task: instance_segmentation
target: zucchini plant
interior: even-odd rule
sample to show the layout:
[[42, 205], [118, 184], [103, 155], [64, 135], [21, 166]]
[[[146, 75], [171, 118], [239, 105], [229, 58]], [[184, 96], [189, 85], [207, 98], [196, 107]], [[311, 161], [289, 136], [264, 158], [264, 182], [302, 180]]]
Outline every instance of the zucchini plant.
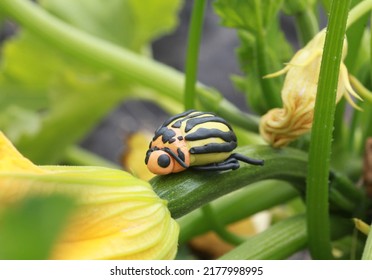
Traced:
[[[220, 0], [210, 1], [223, 26], [235, 29], [240, 44], [235, 53], [243, 74], [230, 77], [236, 88], [244, 95], [249, 112], [239, 109], [214, 88], [197, 82], [198, 61], [206, 0], [194, 0], [190, 19], [185, 72], [178, 71], [152, 58], [148, 46], [155, 38], [171, 32], [177, 24], [178, 12], [183, 4], [181, 0], [137, 1], [132, 0], [92, 1], [41, 0], [36, 3], [25, 0], [1, 0], [0, 17], [16, 22], [19, 28], [16, 35], [3, 42], [0, 75], [0, 129], [26, 158], [39, 165], [40, 169], [21, 157], [6, 140], [0, 141], [0, 151], [7, 150], [0, 167], [0, 245], [8, 244], [7, 250], [0, 250], [0, 258], [150, 258], [199, 258], [187, 250], [187, 245], [194, 237], [212, 231], [231, 248], [217, 257], [223, 259], [285, 259], [306, 248], [313, 259], [372, 259], [372, 246], [370, 186], [372, 169], [370, 143], [372, 135], [371, 44], [370, 28], [366, 28], [372, 8], [372, 0], [255, 0], [243, 1]], [[79, 141], [118, 104], [134, 98], [150, 101], [161, 107], [171, 115], [192, 109], [214, 113], [227, 121], [236, 132], [239, 146], [235, 151], [245, 157], [264, 160], [263, 167], [243, 164], [236, 170], [219, 171], [187, 169], [179, 173], [157, 176], [146, 182], [117, 169], [114, 165], [78, 147]], [[113, 186], [125, 187], [129, 198], [118, 196], [118, 202], [140, 204], [149, 199], [166, 214], [150, 218], [171, 229], [168, 235], [165, 231], [152, 253], [115, 252], [107, 255], [95, 243], [86, 255], [70, 254], [68, 248], [60, 254], [56, 253], [53, 246], [61, 247], [56, 237], [66, 224], [67, 217], [83, 204], [94, 208], [101, 189], [111, 203], [114, 199], [110, 191]], [[12, 244], [28, 244], [25, 236], [14, 234], [34, 211], [40, 215], [40, 207], [50, 214], [55, 229], [44, 245], [28, 247], [31, 252], [17, 255]], [[19, 197], [21, 205], [15, 215], [7, 193], [13, 175], [18, 186], [37, 196], [43, 193], [35, 182], [58, 193], [70, 194], [71, 184], [84, 194], [71, 200], [58, 197]], [[228, 225], [262, 212], [270, 213], [270, 223], [264, 230], [248, 236], [232, 233]], [[296, 49], [288, 42], [280, 22], [282, 16], [293, 19], [298, 40]], [[140, 215], [130, 212], [129, 216], [141, 224]], [[72, 237], [82, 229], [67, 227]], [[57, 164], [80, 164], [84, 167], [62, 167]], [[96, 175], [92, 175], [91, 165], [99, 166]], [[150, 244], [152, 240], [137, 239], [138, 243]], [[326, 26], [322, 29], [322, 17], [326, 17]], [[90, 174], [91, 180], [78, 178]], [[142, 190], [138, 198], [136, 185]], [[56, 208], [52, 200], [61, 201]], [[98, 196], [89, 201], [92, 192]], [[149, 220], [142, 224], [151, 228]], [[103, 225], [89, 222], [101, 229]], [[127, 240], [114, 241], [124, 245]]]

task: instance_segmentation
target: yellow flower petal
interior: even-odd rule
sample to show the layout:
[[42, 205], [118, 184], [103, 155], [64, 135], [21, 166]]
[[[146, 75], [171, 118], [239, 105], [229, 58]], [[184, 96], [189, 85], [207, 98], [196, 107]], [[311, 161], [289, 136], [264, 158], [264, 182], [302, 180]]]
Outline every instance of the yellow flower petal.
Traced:
[[5, 207], [29, 195], [42, 195], [54, 193], [60, 193], [72, 196], [76, 199], [78, 205], [77, 210], [70, 219], [67, 227], [62, 233], [51, 255], [51, 259], [171, 259], [176, 256], [179, 228], [177, 223], [172, 219], [166, 206], [166, 202], [158, 197], [147, 182], [142, 181], [123, 171], [105, 168], [93, 167], [36, 166], [19, 154], [3, 134], [0, 134], [0, 149], [2, 156], [0, 160], [0, 207]]
[[5, 171], [10, 171], [15, 172], [20, 171], [24, 172], [43, 173], [45, 172], [30, 161], [21, 155], [15, 148], [10, 141], [6, 138], [4, 134], [0, 131], [0, 170], [4, 172]]

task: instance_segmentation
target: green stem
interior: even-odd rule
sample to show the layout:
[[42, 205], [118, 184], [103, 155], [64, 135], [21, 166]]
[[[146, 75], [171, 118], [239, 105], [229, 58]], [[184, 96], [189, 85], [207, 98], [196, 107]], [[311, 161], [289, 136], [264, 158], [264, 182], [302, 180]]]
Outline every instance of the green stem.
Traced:
[[249, 260], [247, 259], [255, 260], [270, 259], [275, 260], [287, 258], [294, 253], [304, 248], [306, 244], [306, 224], [304, 216], [300, 215], [295, 217], [290, 218], [275, 224], [265, 231], [258, 235], [248, 238], [246, 242], [237, 247], [233, 250], [221, 257], [221, 259], [228, 260]]
[[347, 146], [349, 135], [347, 128], [345, 125], [345, 119], [346, 102], [345, 98], [342, 98], [338, 103], [336, 107], [335, 115], [334, 128], [333, 136], [334, 138], [334, 146], [337, 147], [343, 147]]
[[[299, 215], [281, 221], [273, 225], [263, 232], [247, 239], [247, 241], [242, 244], [223, 256], [221, 259], [228, 260], [232, 259], [233, 260], [273, 260], [284, 259], [289, 257], [306, 246], [307, 242], [306, 221], [306, 217], [303, 215]], [[331, 221], [332, 227], [332, 239], [336, 240], [344, 236], [352, 231], [353, 226], [349, 219], [345, 219], [337, 217], [332, 217]]]
[[[174, 218], [178, 218], [212, 201], [217, 198], [253, 183], [267, 179], [275, 179], [284, 180], [294, 184], [298, 189], [301, 194], [305, 193], [305, 182], [307, 166], [307, 155], [299, 150], [288, 148], [284, 148], [279, 150], [266, 146], [258, 146], [252, 145], [236, 149], [237, 152], [252, 158], [265, 159], [265, 165], [260, 167], [242, 163], [240, 169], [228, 172], [200, 172], [189, 170], [181, 173], [155, 177], [150, 182], [158, 196], [168, 201], [168, 208]], [[350, 213], [350, 203], [344, 203], [347, 201], [356, 204], [345, 197], [338, 186], [334, 186], [334, 190], [330, 194], [330, 199], [332, 210]], [[359, 191], [355, 188], [355, 192]]]
[[[43, 39], [57, 49], [71, 55], [75, 58], [96, 67], [107, 70], [123, 78], [153, 89], [161, 94], [160, 98], [164, 96], [180, 103], [183, 103], [184, 80], [184, 75], [172, 68], [151, 59], [115, 45], [77, 29], [67, 24], [48, 13], [33, 2], [24, 0], [0, 0], [0, 10], [4, 13], [20, 23], [24, 27]], [[225, 103], [229, 104], [230, 110], [225, 113], [229, 116], [231, 115], [238, 118], [241, 113], [237, 108], [226, 100], [218, 93], [198, 83], [196, 89], [198, 98], [204, 98], [200, 103], [201, 105], [210, 104], [218, 100], [218, 104], [213, 105], [223, 111], [221, 103]], [[238, 125], [249, 130], [258, 130], [258, 123], [256, 118], [247, 114], [244, 120], [240, 118]]]
[[316, 17], [314, 13], [313, 9], [309, 8], [307, 9], [302, 11], [296, 14], [295, 13], [296, 26], [298, 29], [298, 31], [302, 45], [304, 45], [308, 42], [319, 32], [319, 28]]
[[[223, 225], [227, 225], [257, 213], [287, 202], [292, 199], [298, 196], [298, 192], [287, 182], [275, 180], [265, 180], [250, 185], [230, 194], [230, 195], [222, 197], [210, 203], [212, 206], [219, 220]], [[212, 229], [200, 208], [176, 220], [181, 227], [179, 239], [179, 243], [184, 243], [194, 237], [210, 231]]]
[[329, 20], [323, 53], [316, 99], [314, 111], [314, 118], [311, 136], [311, 141], [309, 155], [309, 164], [307, 180], [307, 219], [309, 247], [311, 254], [314, 259], [329, 259], [333, 258], [331, 251], [330, 229], [328, 201], [329, 197], [328, 182], [332, 136], [335, 108], [336, 95], [343, 43], [350, 0], [333, 0], [331, 7]]
[[188, 39], [188, 45], [187, 49], [185, 71], [186, 77], [185, 81], [184, 98], [184, 104], [186, 110], [195, 108], [195, 91], [197, 78], [198, 60], [200, 44], [202, 33], [202, 28], [204, 16], [204, 13], [207, 1], [205, 0], [194, 0], [192, 15], [190, 25]]
[[234, 245], [238, 245], [245, 241], [245, 239], [232, 233], [228, 231], [220, 220], [217, 216], [213, 208], [210, 204], [207, 204], [202, 207], [202, 211], [206, 219], [211, 226], [211, 229], [221, 238], [225, 241], [229, 243]]
[[346, 28], [347, 29], [352, 25], [361, 17], [366, 13], [372, 10], [372, 0], [364, 0], [357, 5], [350, 11], [347, 23]]
[[263, 92], [264, 94], [263, 98], [263, 102], [267, 104], [268, 109], [273, 108], [280, 107], [281, 103], [280, 95], [276, 89], [273, 79], [263, 79], [264, 76], [272, 72], [269, 70], [268, 63], [269, 56], [267, 50], [267, 46], [265, 38], [265, 31], [263, 25], [261, 2], [260, 0], [254, 0], [256, 20], [256, 28], [257, 26], [255, 37], [256, 41], [257, 61], [257, 68], [259, 76], [258, 78]]
[[[247, 239], [248, 240], [220, 258], [227, 260], [248, 260], [269, 259], [273, 260], [284, 259], [289, 257], [296, 252], [304, 248], [307, 243], [306, 220], [305, 215], [299, 215], [281, 221], [273, 225], [263, 232]], [[349, 233], [352, 229], [352, 224], [349, 219], [344, 219], [337, 217], [332, 217], [332, 239], [336, 240]]]
[[71, 165], [92, 166], [98, 166], [110, 168], [115, 169], [123, 169], [118, 165], [117, 165], [112, 162], [101, 157], [78, 146], [72, 146], [66, 150], [65, 156], [63, 160], [68, 164]]

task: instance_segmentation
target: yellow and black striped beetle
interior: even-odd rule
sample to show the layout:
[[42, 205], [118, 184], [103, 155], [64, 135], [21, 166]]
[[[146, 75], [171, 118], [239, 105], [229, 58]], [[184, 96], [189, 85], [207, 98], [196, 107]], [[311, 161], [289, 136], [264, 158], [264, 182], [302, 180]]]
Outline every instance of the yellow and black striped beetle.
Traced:
[[263, 165], [265, 161], [250, 158], [240, 154], [231, 152], [237, 147], [237, 138], [230, 125], [224, 119], [213, 114], [194, 110], [190, 110], [183, 113], [173, 116], [166, 121], [157, 129], [146, 154], [145, 162], [149, 170], [155, 174], [162, 175], [184, 171], [186, 169], [190, 168], [198, 170], [213, 171], [234, 170], [240, 167], [239, 160], [254, 165]]

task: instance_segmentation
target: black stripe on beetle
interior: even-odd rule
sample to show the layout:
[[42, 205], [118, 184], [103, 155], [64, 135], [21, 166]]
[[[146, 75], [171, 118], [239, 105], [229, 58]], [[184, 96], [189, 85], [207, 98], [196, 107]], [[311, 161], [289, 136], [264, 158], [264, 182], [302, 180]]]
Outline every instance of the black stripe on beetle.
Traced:
[[237, 147], [237, 143], [235, 142], [230, 142], [228, 143], [212, 143], [201, 146], [193, 147], [189, 150], [190, 154], [200, 154], [215, 153], [230, 152], [236, 148]]
[[185, 161], [185, 155], [181, 150], [179, 147], [177, 150], [178, 157], [183, 161]]
[[166, 127], [163, 127], [157, 130], [153, 139], [154, 142], [158, 137], [162, 136], [162, 141], [164, 144], [168, 142], [171, 143], [175, 142], [176, 140], [173, 138], [177, 135], [176, 134], [173, 130]]
[[195, 110], [188, 110], [183, 113], [179, 114], [169, 118], [169, 119], [162, 124], [162, 127], [168, 126], [171, 123], [176, 120], [180, 118], [185, 117], [190, 114], [194, 112], [198, 112]]
[[204, 115], [208, 114], [209, 113], [199, 112], [193, 111], [195, 112], [192, 112], [188, 115], [182, 118], [181, 118], [173, 123], [172, 126], [174, 128], [180, 128], [183, 122], [188, 121], [191, 119], [197, 118]]
[[222, 131], [218, 129], [210, 128], [200, 128], [195, 131], [195, 132], [188, 134], [185, 136], [185, 140], [189, 141], [204, 140], [202, 139], [213, 138], [219, 138], [227, 142], [231, 142], [232, 141], [236, 142], [237, 140], [235, 135], [231, 130], [227, 131]]
[[186, 134], [188, 132], [196, 126], [199, 125], [206, 123], [213, 122], [225, 124], [231, 131], [231, 128], [229, 124], [223, 119], [215, 116], [207, 116], [205, 117], [195, 118], [187, 120], [187, 121], [185, 129]]

